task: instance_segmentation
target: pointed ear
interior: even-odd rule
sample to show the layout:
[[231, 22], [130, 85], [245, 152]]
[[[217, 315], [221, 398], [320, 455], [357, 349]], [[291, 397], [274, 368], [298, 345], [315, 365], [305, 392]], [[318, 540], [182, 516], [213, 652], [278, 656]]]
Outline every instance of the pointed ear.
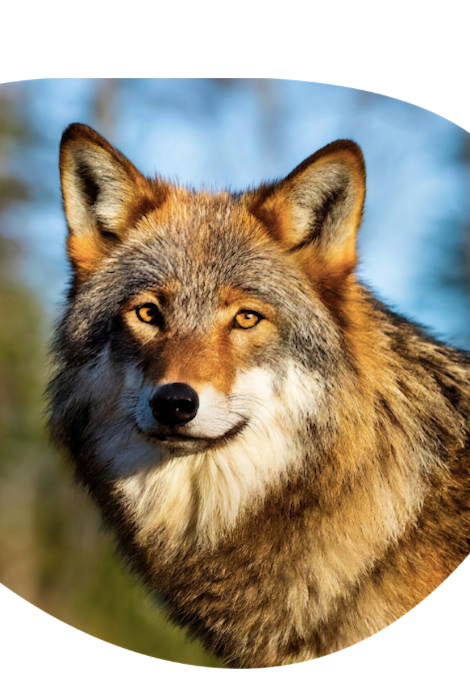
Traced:
[[330, 144], [307, 159], [282, 181], [275, 185], [260, 188], [254, 198], [251, 211], [266, 224], [271, 233], [289, 250], [305, 249], [306, 257], [310, 253], [329, 267], [333, 266], [345, 272], [353, 270], [356, 260], [356, 234], [361, 220], [365, 195], [365, 167], [362, 151], [356, 143], [346, 140], [339, 140]]
[[60, 173], [64, 206], [69, 230], [68, 245], [69, 258], [79, 278], [85, 277], [96, 268], [101, 259], [109, 255], [115, 246], [125, 238], [126, 232], [137, 216], [147, 213], [159, 204], [156, 186], [139, 173], [132, 163], [89, 126], [81, 124], [71, 124], [63, 133], [60, 149]]

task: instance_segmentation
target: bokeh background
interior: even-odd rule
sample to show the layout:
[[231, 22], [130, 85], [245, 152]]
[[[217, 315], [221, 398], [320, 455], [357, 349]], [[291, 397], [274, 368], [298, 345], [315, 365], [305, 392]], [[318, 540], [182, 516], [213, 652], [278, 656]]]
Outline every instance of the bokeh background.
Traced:
[[129, 649], [168, 660], [215, 667], [219, 664], [198, 645], [166, 622], [155, 601], [121, 565], [114, 553], [112, 537], [102, 528], [98, 514], [74, 483], [69, 469], [50, 447], [45, 430], [43, 393], [47, 375], [47, 343], [67, 281], [68, 270], [64, 246], [66, 227], [62, 212], [57, 161], [61, 132], [72, 121], [89, 123], [128, 156], [146, 174], [160, 173], [197, 186], [238, 189], [285, 175], [316, 150], [336, 138], [352, 138], [362, 146], [367, 164], [368, 184], [364, 221], [360, 233], [360, 275], [394, 309], [429, 327], [436, 336], [464, 349], [470, 349], [470, 135], [445, 119], [407, 103], [366, 92], [320, 84], [269, 80], [33, 80], [0, 86], [0, 582], [43, 610], [86, 632]]

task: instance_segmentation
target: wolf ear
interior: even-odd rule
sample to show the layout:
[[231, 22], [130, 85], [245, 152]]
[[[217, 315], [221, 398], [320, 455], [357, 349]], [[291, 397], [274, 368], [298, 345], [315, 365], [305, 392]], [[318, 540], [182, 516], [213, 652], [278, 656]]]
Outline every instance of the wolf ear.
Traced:
[[304, 161], [282, 181], [275, 185], [263, 187], [256, 193], [251, 211], [266, 224], [272, 234], [290, 250], [306, 249], [306, 255], [314, 249], [317, 257], [329, 266], [335, 266], [339, 270], [352, 271], [356, 261], [356, 233], [361, 221], [365, 194], [365, 166], [362, 151], [356, 143], [346, 140], [338, 140], [325, 147]]
[[158, 205], [155, 187], [120, 152], [115, 149], [93, 129], [83, 124], [71, 124], [63, 133], [60, 149], [60, 173], [65, 212], [69, 229], [68, 252], [70, 260], [79, 277], [84, 277], [95, 269], [100, 259], [110, 254], [115, 245], [122, 241], [134, 215], [146, 213]]

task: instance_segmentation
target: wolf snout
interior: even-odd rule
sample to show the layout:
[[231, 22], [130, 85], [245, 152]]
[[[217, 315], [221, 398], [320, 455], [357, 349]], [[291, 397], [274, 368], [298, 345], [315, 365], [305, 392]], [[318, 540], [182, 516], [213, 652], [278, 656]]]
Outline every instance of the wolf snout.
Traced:
[[184, 425], [192, 420], [196, 416], [199, 405], [198, 393], [189, 385], [184, 383], [169, 383], [158, 387], [152, 391], [149, 400], [149, 404], [153, 415], [156, 420], [163, 425], [172, 427]]

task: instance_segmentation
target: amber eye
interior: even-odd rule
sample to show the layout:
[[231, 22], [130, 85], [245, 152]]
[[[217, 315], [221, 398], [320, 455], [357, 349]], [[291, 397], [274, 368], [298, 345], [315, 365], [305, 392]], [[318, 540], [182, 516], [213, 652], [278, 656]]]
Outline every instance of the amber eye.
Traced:
[[161, 325], [162, 321], [162, 315], [160, 310], [157, 305], [151, 303], [147, 303], [140, 306], [136, 309], [136, 314], [140, 321], [149, 324], [157, 325]]
[[259, 314], [253, 311], [247, 310], [243, 310], [236, 315], [234, 319], [234, 327], [244, 329], [249, 329], [257, 325], [261, 321], [263, 317]]

